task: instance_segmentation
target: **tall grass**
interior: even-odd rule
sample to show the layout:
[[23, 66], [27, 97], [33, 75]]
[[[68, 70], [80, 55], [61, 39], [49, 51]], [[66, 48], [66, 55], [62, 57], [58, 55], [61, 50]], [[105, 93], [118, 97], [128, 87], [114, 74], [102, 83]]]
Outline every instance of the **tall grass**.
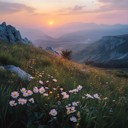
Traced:
[[[72, 128], [76, 127], [81, 128], [127, 128], [128, 124], [128, 108], [127, 110], [128, 102], [128, 80], [122, 77], [118, 77], [114, 73], [110, 73], [102, 69], [95, 68], [85, 65], [80, 65], [75, 63], [56, 56], [38, 48], [34, 48], [33, 46], [27, 46], [18, 44], [16, 45], [7, 45], [8, 47], [5, 51], [4, 46], [5, 44], [0, 44], [0, 65], [14, 65], [18, 66], [35, 77], [35, 79], [30, 82], [26, 82], [19, 79], [16, 75], [9, 72], [4, 71], [0, 70], [0, 128], [43, 128], [47, 127], [52, 128]], [[29, 106], [18, 106], [15, 108], [9, 106], [10, 94], [13, 90], [18, 90], [23, 87], [27, 89], [31, 89], [35, 86], [40, 87], [39, 80], [45, 82], [49, 79], [51, 89], [55, 87], [63, 87], [66, 92], [75, 88], [79, 85], [83, 85], [83, 89], [77, 94], [71, 95], [70, 99], [63, 102], [62, 108], [58, 108], [59, 112], [59, 116], [57, 118], [60, 122], [52, 121], [55, 123], [51, 125], [47, 123], [50, 118], [49, 114], [49, 110], [55, 106], [56, 101], [54, 95], [52, 95], [45, 99], [40, 96], [36, 96], [33, 98], [37, 99], [38, 105]], [[81, 115], [81, 118], [78, 126], [69, 124], [69, 117], [65, 113], [64, 109], [67, 104], [72, 101], [80, 101], [80, 106], [77, 108]], [[88, 93], [91, 95], [98, 93], [101, 99], [101, 100], [87, 98], [86, 95]], [[59, 81], [56, 84], [52, 83], [49, 74]], [[43, 71], [46, 74], [42, 75]]]

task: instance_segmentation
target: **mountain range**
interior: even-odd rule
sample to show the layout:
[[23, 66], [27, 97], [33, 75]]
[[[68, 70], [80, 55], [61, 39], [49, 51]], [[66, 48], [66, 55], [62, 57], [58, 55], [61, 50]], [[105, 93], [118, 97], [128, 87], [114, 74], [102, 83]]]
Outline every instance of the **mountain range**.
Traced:
[[[90, 23], [71, 23], [73, 24], [68, 24], [58, 28], [57, 27], [54, 31], [54, 33], [56, 33], [60, 31], [60, 37], [54, 38], [49, 36], [45, 36], [45, 38], [42, 34], [42, 38], [38, 39], [35, 40], [34, 43], [36, 46], [40, 46], [44, 48], [49, 47], [49, 46], [54, 48], [55, 49], [60, 50], [64, 49], [68, 49], [73, 51], [73, 53], [75, 53], [82, 50], [86, 47], [87, 44], [93, 43], [98, 40], [102, 38], [104, 36], [111, 36], [127, 34], [128, 32], [128, 25], [119, 25], [121, 24], [113, 25], [101, 25]], [[65, 33], [66, 32], [68, 33]], [[66, 34], [63, 34], [64, 33]]]
[[83, 62], [94, 65], [102, 67], [128, 67], [128, 34], [124, 34], [126, 35], [112, 36], [105, 36], [103, 37], [99, 40], [94, 43], [90, 44], [87, 45], [82, 51], [78, 52], [77, 53], [73, 55], [73, 59], [78, 62]]

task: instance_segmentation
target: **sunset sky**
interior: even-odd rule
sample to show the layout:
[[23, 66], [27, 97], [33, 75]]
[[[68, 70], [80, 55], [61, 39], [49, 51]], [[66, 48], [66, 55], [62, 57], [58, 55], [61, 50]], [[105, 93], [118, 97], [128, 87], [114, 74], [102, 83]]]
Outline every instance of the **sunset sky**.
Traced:
[[28, 26], [30, 27], [34, 25], [38, 27], [43, 26], [53, 26], [51, 25], [58, 26], [64, 24], [66, 24], [72, 22], [92, 22], [100, 24], [119, 24], [117, 23], [123, 24], [127, 24], [128, 22], [128, 14], [127, 16], [128, 10], [128, 0], [0, 0], [0, 22], [5, 21], [11, 24], [24, 26]]

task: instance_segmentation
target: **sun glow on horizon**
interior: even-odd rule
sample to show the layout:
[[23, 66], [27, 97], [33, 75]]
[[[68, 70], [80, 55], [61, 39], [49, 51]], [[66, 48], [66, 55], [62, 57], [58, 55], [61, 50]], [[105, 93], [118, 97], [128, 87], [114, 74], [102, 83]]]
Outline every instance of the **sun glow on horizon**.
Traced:
[[49, 25], [53, 25], [55, 23], [53, 21], [49, 21]]

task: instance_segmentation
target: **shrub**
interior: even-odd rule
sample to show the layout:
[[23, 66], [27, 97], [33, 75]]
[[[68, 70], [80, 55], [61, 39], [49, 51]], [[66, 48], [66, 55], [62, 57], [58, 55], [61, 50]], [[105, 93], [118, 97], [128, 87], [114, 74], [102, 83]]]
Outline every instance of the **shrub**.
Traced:
[[61, 55], [62, 55], [63, 58], [70, 60], [71, 59], [71, 55], [72, 51], [70, 50], [66, 50], [68, 49], [64, 50], [63, 50]]

